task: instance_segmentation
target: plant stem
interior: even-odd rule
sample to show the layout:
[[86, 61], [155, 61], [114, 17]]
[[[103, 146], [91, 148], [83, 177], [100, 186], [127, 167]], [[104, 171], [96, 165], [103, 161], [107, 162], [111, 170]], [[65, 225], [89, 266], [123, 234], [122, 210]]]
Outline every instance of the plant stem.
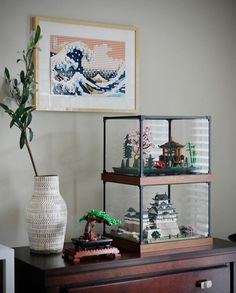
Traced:
[[26, 132], [25, 130], [25, 143], [30, 157], [32, 165], [34, 170], [35, 176], [38, 176], [38, 174], [34, 161], [31, 150], [29, 144]]

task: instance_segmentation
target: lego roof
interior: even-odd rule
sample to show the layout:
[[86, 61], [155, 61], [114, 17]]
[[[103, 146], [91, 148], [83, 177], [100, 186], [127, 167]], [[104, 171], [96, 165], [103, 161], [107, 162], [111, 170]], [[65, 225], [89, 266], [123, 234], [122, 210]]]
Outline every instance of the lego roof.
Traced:
[[171, 137], [171, 140], [162, 145], [159, 145], [160, 148], [168, 148], [166, 149], [170, 148], [174, 149], [175, 148], [182, 148], [185, 146], [177, 142], [175, 142]]

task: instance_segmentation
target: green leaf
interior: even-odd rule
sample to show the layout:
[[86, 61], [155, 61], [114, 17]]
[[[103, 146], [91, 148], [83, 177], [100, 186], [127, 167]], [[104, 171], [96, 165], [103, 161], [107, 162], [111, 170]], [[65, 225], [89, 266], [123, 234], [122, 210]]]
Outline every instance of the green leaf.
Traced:
[[24, 108], [24, 112], [31, 110], [32, 112], [33, 108], [32, 106], [27, 106], [29, 107]]
[[14, 112], [13, 110], [12, 110], [6, 105], [2, 103], [0, 103], [0, 106], [6, 111], [4, 112], [8, 113], [11, 117]]
[[16, 111], [15, 112], [15, 119], [18, 120], [19, 120], [21, 116], [24, 112], [24, 108], [25, 110], [24, 105], [20, 105]]
[[23, 84], [25, 81], [25, 74], [23, 70], [20, 72], [20, 79]]
[[17, 88], [18, 86], [18, 82], [16, 78], [14, 79], [13, 80], [13, 86]]
[[33, 132], [31, 128], [29, 128], [29, 137], [30, 143], [33, 139]]
[[5, 67], [5, 72], [4, 70], [5, 76], [8, 80], [10, 80], [10, 75], [9, 71], [7, 67]]
[[30, 112], [28, 112], [27, 120], [26, 124], [27, 126], [31, 123], [32, 119], [32, 113]]
[[22, 131], [20, 137], [20, 148], [22, 149], [24, 147], [25, 141], [25, 135], [24, 131]]
[[29, 89], [28, 88], [24, 88], [24, 93], [23, 91], [22, 98], [21, 105], [24, 105], [27, 101], [29, 98]]
[[12, 128], [15, 123], [15, 119], [13, 117], [10, 123], [10, 128]]
[[23, 60], [21, 61], [25, 62], [26, 65], [27, 63], [27, 59], [24, 53], [23, 56]]
[[33, 77], [34, 69], [34, 65], [35, 64], [31, 63], [28, 70], [28, 74], [32, 77]]
[[26, 120], [28, 116], [27, 112], [26, 112], [22, 115], [21, 120], [22, 121], [20, 122], [25, 123]]
[[2, 103], [0, 103], [0, 106], [7, 112], [10, 110], [8, 106]]
[[41, 29], [39, 25], [37, 25], [34, 38], [34, 42], [36, 45], [39, 40], [41, 33]]

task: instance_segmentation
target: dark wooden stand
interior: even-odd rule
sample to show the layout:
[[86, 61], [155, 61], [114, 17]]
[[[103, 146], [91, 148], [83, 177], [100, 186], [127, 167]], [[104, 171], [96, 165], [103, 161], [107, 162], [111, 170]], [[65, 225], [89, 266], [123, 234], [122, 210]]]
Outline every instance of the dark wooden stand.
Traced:
[[[158, 253], [154, 252], [141, 256], [135, 253], [121, 252], [120, 258], [116, 259], [92, 258], [81, 259], [80, 263], [76, 265], [64, 260], [61, 254], [47, 256], [43, 255], [30, 254], [29, 247], [21, 247], [15, 248], [15, 280], [16, 293], [41, 293], [45, 292], [50, 293], [61, 293], [65, 292], [72, 293], [109, 292], [136, 293], [140, 292], [177, 293], [202, 292], [221, 293], [236, 293], [236, 243], [218, 239], [213, 239], [213, 247], [203, 247], [193, 250], [179, 250]], [[72, 247], [72, 244], [66, 244], [65, 247]], [[202, 291], [201, 287], [206, 287]]]

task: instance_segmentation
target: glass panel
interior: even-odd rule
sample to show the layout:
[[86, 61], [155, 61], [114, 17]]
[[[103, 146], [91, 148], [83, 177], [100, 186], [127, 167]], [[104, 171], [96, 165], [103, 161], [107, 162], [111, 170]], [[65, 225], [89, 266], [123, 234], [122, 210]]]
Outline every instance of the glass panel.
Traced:
[[110, 183], [106, 183], [107, 188], [106, 205], [106, 212], [111, 215], [118, 218], [122, 221], [121, 225], [114, 227], [108, 227], [107, 232], [114, 236], [136, 242], [140, 242], [140, 222], [142, 219], [143, 232], [143, 237], [144, 243], [152, 243], [177, 240], [201, 238], [209, 236], [209, 200], [208, 196], [209, 190], [207, 183], [187, 184], [182, 184], [154, 186], [145, 186], [143, 189], [143, 220], [140, 215], [139, 190], [138, 186], [133, 186]]
[[178, 120], [172, 120], [171, 135], [172, 139], [179, 143], [183, 146], [181, 150], [184, 157], [187, 161], [188, 165], [192, 170], [193, 173], [200, 173], [202, 174], [209, 173], [209, 123], [208, 119], [203, 118], [203, 119]]
[[[146, 115], [143, 121], [143, 128], [141, 131], [139, 120], [142, 118], [135, 116], [131, 119], [123, 118], [116, 119], [115, 117], [106, 120], [106, 152], [105, 156], [106, 166], [106, 171], [113, 173], [138, 176], [140, 168], [140, 153], [144, 154], [142, 163], [144, 175], [149, 176], [189, 174], [205, 174], [209, 173], [209, 139], [210, 125], [209, 121], [206, 117], [196, 118], [176, 118], [160, 117], [156, 116], [149, 118]], [[140, 134], [142, 131], [142, 145], [140, 151]]]
[[205, 237], [209, 236], [209, 226], [208, 203], [208, 184], [204, 183], [200, 183], [196, 184], [183, 184], [171, 185], [169, 189], [168, 186], [144, 187], [144, 212], [147, 212], [149, 223], [145, 226], [143, 223], [144, 231], [144, 237], [145, 243], [152, 243], [164, 241], [168, 241], [188, 239]]
[[[133, 166], [134, 162], [134, 157], [131, 148], [129, 144], [129, 138], [127, 137], [128, 133], [135, 129], [139, 129], [139, 119], [124, 119], [120, 120], [113, 119], [107, 120], [106, 127], [106, 152], [105, 156], [106, 162], [106, 171], [109, 172], [121, 173], [125, 167], [126, 173], [130, 174], [129, 173], [129, 167]], [[139, 149], [139, 142], [137, 142], [137, 146]]]
[[106, 212], [111, 215], [121, 220], [122, 221], [121, 225], [117, 226], [106, 227], [106, 231], [112, 235], [118, 237], [130, 240], [135, 242], [139, 242], [140, 221], [139, 204], [139, 188], [136, 186], [124, 185], [118, 184], [106, 183], [107, 188], [106, 189]]
[[175, 205], [178, 212], [178, 225], [181, 227], [191, 225], [195, 233], [200, 236], [205, 236], [205, 237], [209, 236], [209, 206], [208, 189], [209, 187], [207, 183], [200, 183], [198, 184], [174, 185], [171, 186], [171, 193], [173, 200], [174, 205]]

